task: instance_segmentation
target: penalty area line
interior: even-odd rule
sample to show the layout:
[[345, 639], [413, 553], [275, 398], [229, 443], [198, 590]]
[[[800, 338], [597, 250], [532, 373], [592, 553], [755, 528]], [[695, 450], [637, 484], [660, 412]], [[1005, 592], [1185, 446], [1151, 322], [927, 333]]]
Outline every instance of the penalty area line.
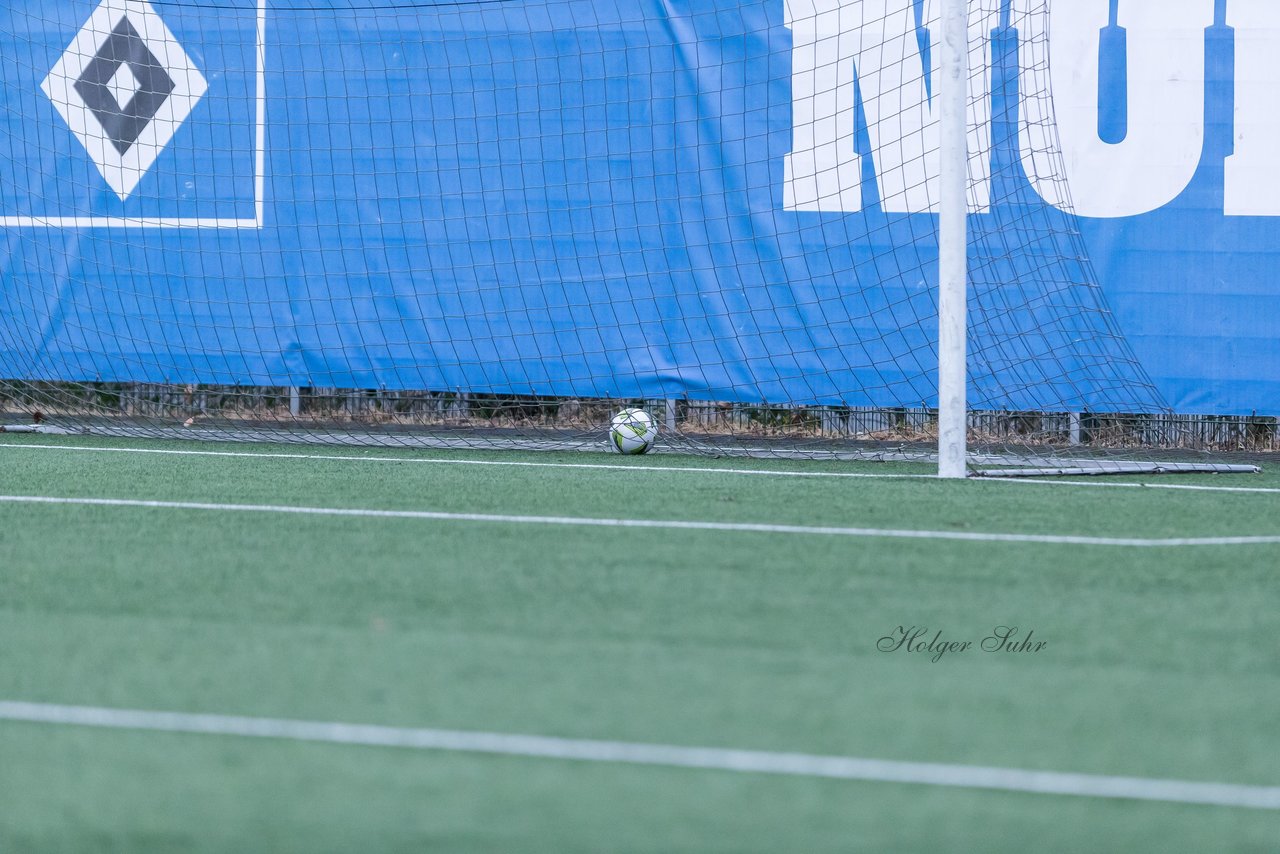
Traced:
[[468, 513], [457, 512], [221, 503], [52, 496], [0, 495], [0, 503], [89, 506], [317, 516], [422, 520], [456, 522], [642, 529], [655, 529], [899, 539], [1149, 548], [1280, 544], [1280, 535], [1190, 538], [1135, 538], [1070, 535], [1001, 533], [795, 525], [756, 523]]
[[209, 714], [123, 709], [0, 700], [0, 721], [65, 725], [125, 730], [274, 739], [319, 743], [495, 755], [516, 757], [778, 775], [867, 782], [913, 784], [969, 789], [1276, 810], [1280, 808], [1280, 787], [1102, 775], [796, 753], [556, 737], [536, 735], [340, 723]]

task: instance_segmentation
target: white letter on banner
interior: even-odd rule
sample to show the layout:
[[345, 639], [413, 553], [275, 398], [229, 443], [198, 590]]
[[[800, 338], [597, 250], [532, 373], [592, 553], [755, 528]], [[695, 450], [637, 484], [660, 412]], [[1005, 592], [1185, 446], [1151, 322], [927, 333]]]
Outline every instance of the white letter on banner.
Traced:
[[[1054, 0], [1046, 17], [1044, 0], [1014, 0], [1014, 23], [1020, 34], [1022, 161], [1033, 186], [1047, 203], [1081, 216], [1115, 218], [1143, 214], [1165, 206], [1188, 186], [1201, 161], [1204, 144], [1205, 29], [1213, 23], [1213, 0], [1120, 0], [1118, 23], [1128, 31], [1128, 136], [1119, 144], [1104, 143], [1098, 134], [1100, 34], [1109, 23], [1109, 0]], [[1055, 167], [1059, 146], [1065, 176]]]
[[[862, 210], [862, 163], [855, 144], [855, 92], [860, 89], [882, 208], [887, 212], [936, 213], [939, 196], [940, 166], [938, 115], [926, 92], [938, 92], [937, 58], [940, 53], [941, 24], [939, 0], [925, 0], [923, 20], [929, 31], [933, 68], [928, 71], [932, 86], [926, 90], [924, 61], [919, 48], [913, 0], [785, 0], [785, 24], [793, 32], [793, 148], [785, 158], [784, 209], [795, 211], [849, 212]], [[970, 0], [970, 207], [976, 212], [986, 212], [990, 201], [990, 137], [991, 33], [998, 21], [999, 0]]]
[[1280, 216], [1280, 116], [1277, 112], [1280, 102], [1277, 89], [1280, 85], [1280, 3], [1275, 0], [1231, 0], [1227, 7], [1228, 23], [1235, 31], [1235, 153], [1226, 159], [1225, 190], [1225, 214], [1235, 216]]

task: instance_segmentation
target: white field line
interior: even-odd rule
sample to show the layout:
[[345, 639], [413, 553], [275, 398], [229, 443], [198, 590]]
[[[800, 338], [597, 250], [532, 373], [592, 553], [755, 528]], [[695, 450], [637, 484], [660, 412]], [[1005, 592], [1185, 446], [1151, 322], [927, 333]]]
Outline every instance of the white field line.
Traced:
[[[251, 452], [204, 451], [180, 449], [118, 448], [114, 447], [0, 443], [0, 449], [23, 449], [237, 458], [288, 459], [323, 461], [432, 464], [540, 468], [551, 468], [649, 472], [674, 472], [785, 477], [876, 479], [912, 479], [937, 480], [934, 474], [797, 471], [762, 469], [593, 463], [566, 463], [426, 457], [402, 457]], [[983, 483], [1024, 483], [1089, 487], [1114, 487], [1267, 494], [1280, 494], [1280, 488], [1211, 486], [1181, 484], [1143, 483], [1025, 478], [985, 478]]]
[[239, 458], [288, 459], [323, 461], [406, 463], [539, 468], [586, 469], [621, 471], [720, 473], [746, 475], [793, 477], [854, 478], [937, 479], [931, 474], [829, 472], [730, 468], [590, 463], [567, 463], [427, 457], [406, 457], [306, 454], [267, 452], [235, 452], [174, 449], [120, 448], [94, 446], [71, 446], [0, 442], [0, 449], [66, 450], [96, 452]]
[[637, 529], [660, 529], [872, 538], [1151, 548], [1280, 544], [1280, 535], [1159, 539], [1040, 534], [994, 533], [792, 525], [757, 523], [493, 514], [280, 505], [233, 504], [200, 502], [16, 495], [0, 495], [0, 503], [67, 505], [188, 510], [215, 512], [262, 513], [316, 516], [372, 518]]
[[1196, 804], [1271, 810], [1280, 809], [1280, 787], [1055, 772], [966, 765], [898, 761], [852, 757], [565, 738], [532, 735], [367, 725], [221, 715], [104, 708], [0, 700], [0, 720], [160, 732], [282, 739], [298, 741], [668, 767], [862, 781], [915, 784], [1044, 794]]

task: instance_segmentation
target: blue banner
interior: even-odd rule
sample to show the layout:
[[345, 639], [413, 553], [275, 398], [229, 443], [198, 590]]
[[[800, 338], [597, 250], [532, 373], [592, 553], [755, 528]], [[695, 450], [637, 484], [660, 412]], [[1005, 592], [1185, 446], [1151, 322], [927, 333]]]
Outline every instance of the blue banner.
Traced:
[[[899, 406], [934, 403], [936, 324], [936, 3], [877, 0], [531, 0], [457, 5], [231, 3], [9, 0], [0, 22], [0, 377], [12, 378], [463, 390], [511, 393]], [[1269, 98], [1280, 81], [1280, 16], [1264, 2], [1105, 0], [973, 2], [972, 217], [971, 392], [987, 407], [1085, 409], [1150, 405], [1145, 379], [1179, 412], [1233, 414], [1280, 412], [1280, 125]]]

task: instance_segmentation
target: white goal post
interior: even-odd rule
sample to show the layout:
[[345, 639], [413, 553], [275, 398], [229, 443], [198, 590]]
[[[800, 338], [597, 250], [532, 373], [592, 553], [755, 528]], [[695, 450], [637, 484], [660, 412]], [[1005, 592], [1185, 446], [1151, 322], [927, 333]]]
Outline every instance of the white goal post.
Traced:
[[968, 0], [942, 0], [943, 22], [940, 85], [941, 160], [939, 244], [938, 447], [938, 475], [944, 478], [966, 478], [967, 414], [966, 393], [968, 159], [967, 127], [968, 67]]

